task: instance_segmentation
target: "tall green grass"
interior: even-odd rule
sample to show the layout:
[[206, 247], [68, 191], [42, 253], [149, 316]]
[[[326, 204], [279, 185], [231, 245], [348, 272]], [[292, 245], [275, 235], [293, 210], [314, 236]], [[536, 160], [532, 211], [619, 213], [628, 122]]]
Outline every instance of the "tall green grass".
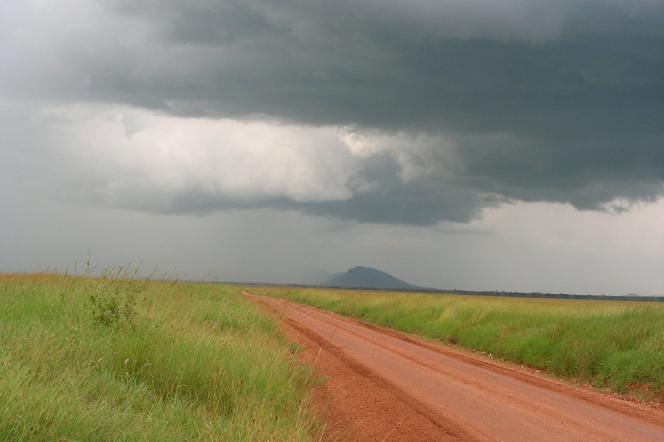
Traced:
[[0, 440], [145, 440], [166, 441], [173, 440], [286, 441], [309, 440], [320, 433], [307, 400], [309, 372], [293, 360], [293, 348], [281, 337], [273, 321], [259, 312], [233, 288], [211, 285], [178, 284], [111, 279], [88, 279], [50, 275], [0, 275]]
[[647, 303], [509, 298], [492, 298], [472, 296], [403, 294], [313, 289], [300, 289], [263, 288], [251, 290], [255, 293], [285, 298], [360, 319], [366, 322], [489, 353], [503, 359], [543, 370], [562, 377], [570, 378], [643, 399], [664, 401], [664, 304]]

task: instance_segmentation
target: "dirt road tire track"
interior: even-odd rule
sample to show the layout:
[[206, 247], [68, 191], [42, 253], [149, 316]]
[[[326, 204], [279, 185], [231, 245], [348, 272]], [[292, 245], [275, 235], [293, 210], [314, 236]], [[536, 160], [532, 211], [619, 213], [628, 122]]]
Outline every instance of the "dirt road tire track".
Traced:
[[351, 319], [280, 299], [254, 296], [244, 292], [253, 300], [278, 313], [283, 320], [288, 336], [305, 349], [303, 359], [329, 380], [316, 392], [320, 412], [328, 425], [325, 436], [329, 440], [556, 440], [567, 441], [618, 440], [633, 441], [664, 440], [664, 415], [658, 410], [602, 395], [586, 389], [577, 388], [519, 371], [492, 361], [408, 337], [399, 333], [370, 326]]

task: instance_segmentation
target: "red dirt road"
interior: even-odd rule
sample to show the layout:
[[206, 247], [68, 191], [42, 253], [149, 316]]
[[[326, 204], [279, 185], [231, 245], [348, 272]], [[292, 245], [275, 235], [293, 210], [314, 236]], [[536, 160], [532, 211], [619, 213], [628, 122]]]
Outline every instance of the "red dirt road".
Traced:
[[328, 423], [327, 439], [358, 440], [447, 440], [564, 441], [664, 441], [664, 415], [660, 411], [610, 397], [585, 389], [572, 387], [449, 348], [420, 341], [388, 330], [378, 329], [338, 315], [279, 299], [249, 295], [282, 316], [289, 337], [305, 348], [305, 359], [315, 364], [317, 371], [329, 379], [318, 399], [327, 402], [321, 413]]

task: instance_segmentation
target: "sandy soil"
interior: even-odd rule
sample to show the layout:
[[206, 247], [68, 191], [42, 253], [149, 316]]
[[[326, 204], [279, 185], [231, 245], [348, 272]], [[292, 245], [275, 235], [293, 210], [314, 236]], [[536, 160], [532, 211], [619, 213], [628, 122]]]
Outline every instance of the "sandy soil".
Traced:
[[664, 441], [664, 415], [661, 411], [585, 389], [550, 380], [523, 370], [441, 345], [437, 345], [310, 307], [278, 299], [246, 295], [275, 312], [282, 318], [287, 336], [304, 349], [301, 358], [327, 380], [315, 391], [317, 407], [326, 424], [325, 440], [363, 441], [493, 440], [514, 441]]

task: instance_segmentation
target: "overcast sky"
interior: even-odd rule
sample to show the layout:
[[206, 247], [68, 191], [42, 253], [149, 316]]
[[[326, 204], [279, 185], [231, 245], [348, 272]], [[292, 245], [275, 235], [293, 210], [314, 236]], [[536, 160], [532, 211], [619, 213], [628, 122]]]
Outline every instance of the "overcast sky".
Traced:
[[619, 294], [664, 294], [664, 0], [244, 0], [2, 0], [0, 12], [0, 271], [79, 270], [89, 254], [98, 267], [142, 262], [142, 268], [194, 278], [290, 282], [313, 270], [340, 271], [356, 265], [374, 266], [415, 284], [447, 288]]

